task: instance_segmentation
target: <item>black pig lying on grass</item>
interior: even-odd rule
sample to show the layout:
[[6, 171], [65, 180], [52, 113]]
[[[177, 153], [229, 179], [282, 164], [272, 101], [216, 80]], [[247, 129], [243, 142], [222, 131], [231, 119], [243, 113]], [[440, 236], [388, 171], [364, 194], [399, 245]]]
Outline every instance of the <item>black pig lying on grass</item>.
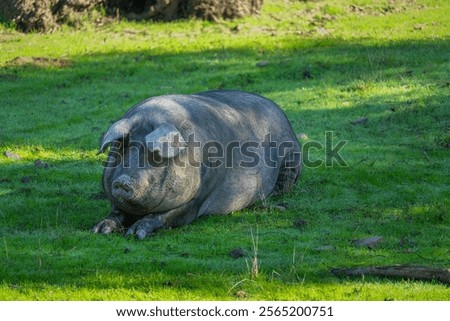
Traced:
[[108, 157], [104, 167], [103, 180], [104, 189], [113, 206], [110, 214], [93, 228], [93, 232], [106, 234], [128, 228], [127, 234], [143, 239], [159, 228], [169, 228], [188, 224], [200, 216], [210, 214], [225, 214], [242, 209], [273, 194], [283, 193], [291, 188], [299, 176], [301, 165], [300, 147], [290, 124], [282, 110], [271, 101], [258, 95], [237, 91], [210, 91], [192, 95], [169, 95], [150, 98], [134, 106], [118, 121], [113, 124], [102, 137], [100, 152], [104, 152], [110, 145]]

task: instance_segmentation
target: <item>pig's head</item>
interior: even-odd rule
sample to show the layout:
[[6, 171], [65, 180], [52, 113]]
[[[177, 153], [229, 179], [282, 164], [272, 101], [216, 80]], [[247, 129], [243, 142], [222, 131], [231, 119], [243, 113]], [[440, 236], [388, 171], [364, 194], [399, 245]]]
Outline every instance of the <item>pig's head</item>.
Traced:
[[155, 125], [143, 125], [142, 121], [134, 121], [128, 118], [123, 118], [111, 126], [102, 138], [99, 152], [103, 152], [110, 146], [108, 157], [105, 165], [103, 180], [104, 189], [108, 197], [116, 207], [128, 213], [141, 216], [153, 213], [161, 213], [178, 207], [190, 201], [198, 191], [200, 184], [200, 169], [190, 164], [188, 159], [187, 144], [184, 138], [174, 125], [167, 123], [162, 123]]

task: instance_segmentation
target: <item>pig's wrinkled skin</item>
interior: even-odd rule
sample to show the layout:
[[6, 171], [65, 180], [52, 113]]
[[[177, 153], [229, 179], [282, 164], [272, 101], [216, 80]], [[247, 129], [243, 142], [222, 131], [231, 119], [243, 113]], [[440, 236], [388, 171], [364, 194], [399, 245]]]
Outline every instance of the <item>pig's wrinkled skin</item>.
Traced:
[[[212, 91], [191, 95], [169, 95], [150, 98], [133, 107], [103, 135], [100, 147], [101, 153], [111, 146], [103, 175], [104, 191], [113, 205], [110, 214], [93, 228], [93, 232], [106, 234], [127, 229], [126, 235], [134, 235], [141, 240], [158, 229], [175, 227], [188, 224], [202, 215], [215, 214], [225, 214], [242, 209], [271, 195], [287, 191], [293, 186], [300, 173], [300, 147], [289, 122], [279, 107], [271, 101], [260, 96], [238, 91]], [[248, 148], [246, 153], [237, 148], [227, 148], [250, 142], [263, 144], [269, 133], [272, 146], [286, 142], [283, 154], [276, 148]], [[210, 158], [206, 159], [204, 145], [209, 142], [219, 143], [224, 147], [223, 164], [218, 167], [218, 160], [215, 147], [208, 150]], [[258, 156], [260, 161], [249, 165], [249, 150], [252, 157]], [[163, 141], [172, 142], [176, 148], [168, 149], [163, 147]], [[264, 162], [270, 156], [271, 162]], [[162, 161], [165, 166], [157, 166]]]

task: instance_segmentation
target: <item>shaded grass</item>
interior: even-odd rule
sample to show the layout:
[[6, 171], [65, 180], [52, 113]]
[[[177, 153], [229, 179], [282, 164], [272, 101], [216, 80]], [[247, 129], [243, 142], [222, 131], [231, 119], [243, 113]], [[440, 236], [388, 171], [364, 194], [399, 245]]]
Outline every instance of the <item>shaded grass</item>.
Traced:
[[[50, 35], [37, 34], [23, 35], [4, 28], [0, 34], [0, 116], [3, 121], [0, 131], [0, 228], [2, 235], [0, 246], [0, 298], [6, 300], [332, 300], [449, 300], [449, 288], [443, 284], [373, 278], [337, 279], [328, 271], [333, 267], [404, 264], [449, 267], [449, 157], [449, 54], [448, 27], [443, 15], [448, 4], [444, 2], [419, 2], [381, 15], [388, 2], [304, 2], [267, 1], [262, 17], [217, 24], [194, 21], [160, 24], [123, 23], [76, 31], [65, 29]], [[193, 92], [220, 88], [252, 91], [271, 98], [285, 110], [296, 132], [307, 134], [303, 142], [317, 141], [325, 145], [325, 131], [332, 131], [334, 146], [340, 140], [348, 140], [341, 154], [349, 166], [306, 168], [294, 191], [282, 199], [269, 199], [269, 209], [253, 208], [223, 217], [204, 217], [188, 226], [162, 232], [140, 243], [117, 235], [106, 237], [90, 234], [89, 229], [108, 212], [108, 201], [101, 197], [100, 187], [102, 155], [96, 156], [98, 140], [103, 130], [133, 104], [152, 95]], [[258, 230], [259, 277], [251, 276], [253, 249], [251, 234]], [[356, 247], [351, 241], [375, 235], [384, 237], [376, 249]], [[13, 62], [14, 57], [50, 57], [47, 64]], [[310, 160], [326, 160], [325, 150], [310, 150]], [[228, 253], [239, 246], [244, 249], [245, 256], [234, 260]], [[21, 160], [8, 159], [2, 155], [6, 150], [21, 155]], [[351, 120], [367, 116], [367, 124], [351, 125]], [[359, 6], [363, 12], [350, 12], [350, 4]], [[48, 164], [47, 168], [35, 167], [36, 159]], [[281, 203], [288, 209], [280, 211], [273, 206]], [[259, 61], [268, 61], [267, 67], [256, 67]], [[300, 220], [306, 223], [299, 227], [293, 223]], [[60, 58], [71, 62], [61, 66]]]

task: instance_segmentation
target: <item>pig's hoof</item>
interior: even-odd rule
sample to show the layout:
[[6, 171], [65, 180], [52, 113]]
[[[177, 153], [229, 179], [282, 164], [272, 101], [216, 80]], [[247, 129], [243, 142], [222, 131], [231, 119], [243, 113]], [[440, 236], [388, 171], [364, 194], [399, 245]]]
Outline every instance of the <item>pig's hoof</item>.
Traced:
[[107, 218], [101, 221], [97, 224], [96, 224], [92, 230], [93, 233], [105, 234], [109, 234], [114, 232], [119, 231], [122, 229], [122, 225], [116, 220]]
[[155, 230], [161, 227], [162, 225], [158, 220], [152, 219], [147, 219], [145, 218], [138, 221], [133, 225], [129, 228], [126, 234], [128, 236], [135, 236], [140, 240], [141, 240], [152, 234], [154, 230]]

